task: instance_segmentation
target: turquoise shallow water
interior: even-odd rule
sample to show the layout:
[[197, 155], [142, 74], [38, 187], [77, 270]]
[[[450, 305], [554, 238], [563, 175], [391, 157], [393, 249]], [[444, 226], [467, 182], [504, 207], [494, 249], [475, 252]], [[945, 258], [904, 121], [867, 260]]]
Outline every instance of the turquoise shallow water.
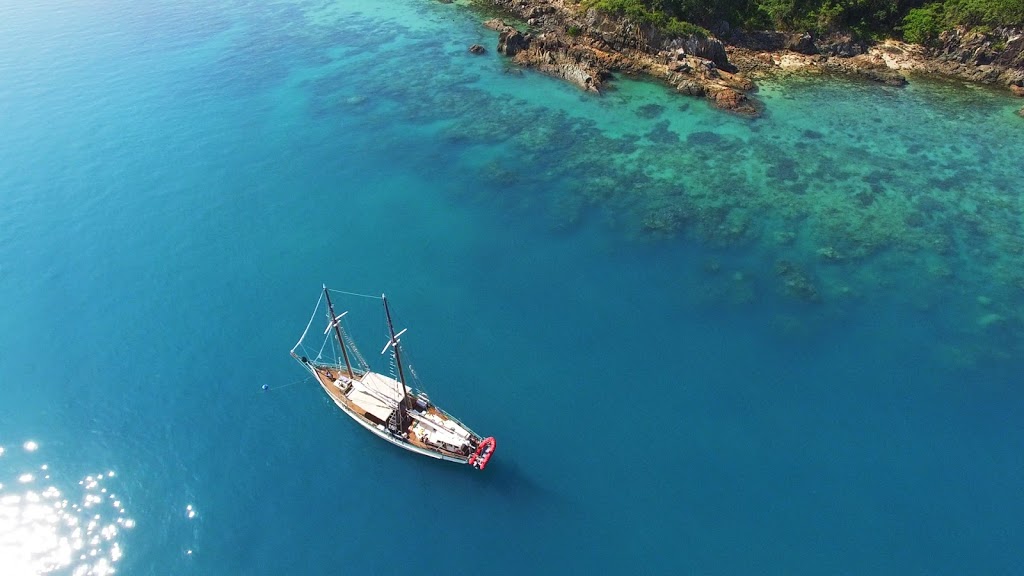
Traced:
[[[652, 85], [626, 81], [600, 99], [530, 72], [518, 73], [497, 55], [470, 56], [465, 47], [497, 40], [463, 7], [402, 0], [397, 2], [100, 4], [60, 1], [0, 9], [0, 348], [0, 563], [18, 574], [108, 564], [125, 574], [389, 573], [413, 564], [426, 573], [677, 573], [1020, 574], [1024, 433], [1020, 391], [1022, 206], [1016, 186], [1024, 143], [1012, 99], [963, 86], [917, 82], [903, 90], [834, 80], [762, 85], [767, 117], [750, 123]], [[432, 397], [478, 431], [499, 438], [498, 455], [484, 473], [409, 456], [364, 433], [338, 411], [286, 355], [304, 326], [321, 282], [359, 292], [387, 291], [409, 331], [405, 342]], [[68, 500], [57, 520], [40, 511]]]

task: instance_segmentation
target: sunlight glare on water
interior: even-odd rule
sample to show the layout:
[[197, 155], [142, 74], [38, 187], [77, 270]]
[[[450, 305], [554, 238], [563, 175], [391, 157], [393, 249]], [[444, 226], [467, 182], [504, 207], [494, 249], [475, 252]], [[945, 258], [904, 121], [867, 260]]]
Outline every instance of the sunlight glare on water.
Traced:
[[[16, 478], [16, 482], [0, 482], [0, 565], [5, 575], [16, 576], [61, 572], [77, 576], [113, 574], [123, 555], [120, 538], [122, 532], [135, 526], [134, 520], [126, 516], [122, 502], [109, 484], [114, 475], [113, 471], [90, 475], [66, 487], [59, 487], [60, 482], [51, 481], [51, 466], [26, 462], [15, 465], [21, 470], [10, 471], [5, 465], [2, 479]], [[23, 445], [25, 453], [35, 453], [38, 449], [38, 443], [30, 441]]]

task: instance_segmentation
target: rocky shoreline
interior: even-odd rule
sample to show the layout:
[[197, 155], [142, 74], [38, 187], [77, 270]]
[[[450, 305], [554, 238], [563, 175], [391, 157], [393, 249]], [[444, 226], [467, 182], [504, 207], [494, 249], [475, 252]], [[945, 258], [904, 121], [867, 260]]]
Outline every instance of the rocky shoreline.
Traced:
[[725, 25], [712, 36], [665, 37], [651, 27], [638, 25], [626, 19], [612, 18], [564, 0], [476, 0], [499, 9], [506, 17], [486, 21], [484, 25], [499, 32], [498, 50], [518, 64], [566, 80], [587, 91], [600, 92], [613, 72], [647, 76], [667, 82], [683, 94], [707, 98], [715, 107], [753, 118], [761, 114], [762, 105], [752, 96], [757, 78], [782, 74], [837, 73], [892, 85], [905, 85], [908, 74], [937, 75], [1003, 87], [1024, 98], [1024, 30], [1005, 28], [982, 33], [958, 29], [944, 33], [937, 48], [927, 48], [891, 40], [872, 45], [839, 34], [821, 39], [808, 34], [732, 31]]

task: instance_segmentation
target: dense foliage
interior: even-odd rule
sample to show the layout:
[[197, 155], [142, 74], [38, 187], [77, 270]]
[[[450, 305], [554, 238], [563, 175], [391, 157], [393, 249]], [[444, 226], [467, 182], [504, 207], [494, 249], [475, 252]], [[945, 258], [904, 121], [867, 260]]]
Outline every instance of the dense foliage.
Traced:
[[1024, 25], [1024, 0], [945, 0], [940, 2], [932, 2], [910, 10], [904, 19], [901, 27], [904, 37], [908, 41], [927, 45], [935, 41], [941, 31], [960, 24], [984, 27], [1003, 25]]
[[709, 31], [686, 20], [679, 19], [671, 10], [665, 10], [661, 3], [657, 2], [646, 4], [640, 0], [582, 0], [581, 5], [585, 8], [594, 8], [602, 12], [625, 16], [637, 22], [653, 25], [667, 34], [682, 36], [694, 34], [701, 36], [710, 35]]
[[615, 0], [582, 0], [582, 6], [629, 17], [638, 21], [651, 24], [671, 33], [702, 33], [703, 29], [691, 23], [712, 27], [724, 21], [735, 27], [750, 29], [775, 29], [826, 33], [841, 30], [848, 30], [863, 38], [902, 36], [908, 41], [922, 43], [933, 42], [941, 31], [962, 24], [973, 26], [1024, 25], [1024, 0], [942, 0], [931, 2], [923, 0]]

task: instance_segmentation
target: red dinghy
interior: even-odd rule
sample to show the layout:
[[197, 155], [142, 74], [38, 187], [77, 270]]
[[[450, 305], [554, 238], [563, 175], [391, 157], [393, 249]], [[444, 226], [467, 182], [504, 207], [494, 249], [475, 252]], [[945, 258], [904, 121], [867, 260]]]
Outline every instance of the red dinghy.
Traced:
[[474, 452], [468, 459], [468, 463], [475, 468], [479, 470], [483, 470], [496, 449], [496, 440], [492, 437], [488, 437], [482, 441]]

